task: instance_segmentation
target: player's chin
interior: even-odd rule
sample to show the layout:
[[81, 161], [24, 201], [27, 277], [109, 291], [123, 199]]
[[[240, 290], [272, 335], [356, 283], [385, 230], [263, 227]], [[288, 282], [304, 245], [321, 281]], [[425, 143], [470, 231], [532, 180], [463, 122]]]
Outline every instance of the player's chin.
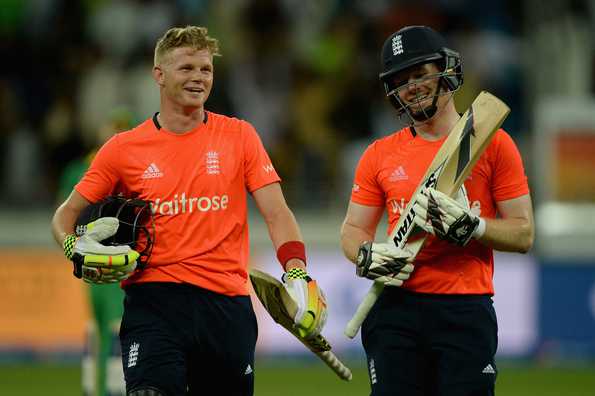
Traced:
[[428, 121], [432, 118], [430, 113], [428, 112], [412, 112], [411, 115], [412, 119], [419, 123], [423, 123]]
[[414, 118], [418, 119], [419, 118], [424, 118], [431, 106], [431, 102], [426, 103], [422, 102], [423, 103], [419, 103], [411, 105], [409, 107], [410, 114], [414, 116]]
[[186, 96], [183, 101], [184, 106], [187, 107], [203, 107], [207, 97], [206, 95], [195, 95], [191, 96]]

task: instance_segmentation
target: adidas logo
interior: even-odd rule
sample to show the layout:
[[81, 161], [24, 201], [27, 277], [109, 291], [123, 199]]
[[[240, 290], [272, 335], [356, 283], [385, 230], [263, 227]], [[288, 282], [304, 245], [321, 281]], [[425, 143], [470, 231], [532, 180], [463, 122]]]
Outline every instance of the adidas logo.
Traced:
[[254, 372], [253, 371], [253, 370], [250, 364], [248, 364], [245, 371], [244, 375], [248, 375]]
[[397, 181], [408, 180], [408, 178], [409, 178], [404, 169], [403, 166], [400, 166], [394, 170], [389, 178], [389, 181], [393, 182]]
[[495, 370], [491, 364], [488, 364], [482, 371], [482, 373], [487, 374], [495, 374]]
[[142, 179], [146, 179], [159, 178], [163, 177], [163, 174], [155, 164], [156, 163], [151, 163], [147, 169], [146, 169], [141, 177]]

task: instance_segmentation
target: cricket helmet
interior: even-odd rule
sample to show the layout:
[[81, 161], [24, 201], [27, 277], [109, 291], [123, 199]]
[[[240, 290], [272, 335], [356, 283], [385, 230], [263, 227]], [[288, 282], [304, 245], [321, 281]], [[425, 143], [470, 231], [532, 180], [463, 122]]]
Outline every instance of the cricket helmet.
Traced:
[[[434, 95], [434, 108], [438, 96], [455, 91], [460, 88], [463, 82], [462, 60], [459, 53], [449, 48], [444, 37], [428, 26], [407, 26], [389, 36], [383, 45], [381, 55], [381, 63], [382, 71], [379, 75], [379, 79], [383, 83], [387, 97], [400, 115], [406, 114], [411, 117], [410, 108], [399, 99], [399, 89], [403, 89], [407, 84], [396, 86], [394, 79], [395, 75], [400, 72], [412, 67], [432, 62], [436, 63], [440, 72], [432, 77], [439, 79], [436, 93]], [[432, 109], [430, 117], [435, 114], [436, 109]]]
[[99, 201], [89, 205], [80, 212], [75, 224], [75, 235], [80, 236], [86, 232], [86, 225], [91, 222], [103, 217], [116, 217], [119, 221], [119, 225], [116, 234], [102, 241], [103, 245], [110, 246], [127, 245], [141, 254], [138, 260], [138, 268], [142, 269], [148, 264], [155, 239], [155, 228], [153, 215], [150, 201], [134, 198], [126, 198], [122, 196], [109, 196]]

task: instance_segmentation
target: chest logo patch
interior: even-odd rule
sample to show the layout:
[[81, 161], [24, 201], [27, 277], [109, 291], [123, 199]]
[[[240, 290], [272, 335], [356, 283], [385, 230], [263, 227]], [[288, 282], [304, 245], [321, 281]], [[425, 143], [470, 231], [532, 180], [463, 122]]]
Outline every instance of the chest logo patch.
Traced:
[[141, 176], [142, 179], [147, 179], [160, 178], [164, 176], [163, 172], [160, 171], [160, 170], [155, 163], [151, 163]]
[[220, 174], [220, 170], [219, 153], [215, 151], [210, 151], [206, 153], [206, 173], [210, 175]]

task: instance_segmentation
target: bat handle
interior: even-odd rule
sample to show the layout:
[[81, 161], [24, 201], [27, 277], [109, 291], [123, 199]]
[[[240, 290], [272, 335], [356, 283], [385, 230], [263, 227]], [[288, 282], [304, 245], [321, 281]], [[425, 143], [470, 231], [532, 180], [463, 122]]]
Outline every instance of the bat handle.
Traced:
[[352, 373], [350, 369], [346, 366], [337, 358], [335, 354], [330, 351], [326, 351], [322, 352], [314, 352], [323, 361], [342, 379], [346, 381], [351, 381], [352, 377]]
[[358, 332], [363, 322], [367, 316], [372, 307], [375, 303], [384, 288], [384, 284], [379, 282], [374, 282], [370, 289], [362, 301], [359, 305], [355, 313], [352, 318], [348, 323], [345, 328], [344, 333], [347, 337], [353, 339]]

